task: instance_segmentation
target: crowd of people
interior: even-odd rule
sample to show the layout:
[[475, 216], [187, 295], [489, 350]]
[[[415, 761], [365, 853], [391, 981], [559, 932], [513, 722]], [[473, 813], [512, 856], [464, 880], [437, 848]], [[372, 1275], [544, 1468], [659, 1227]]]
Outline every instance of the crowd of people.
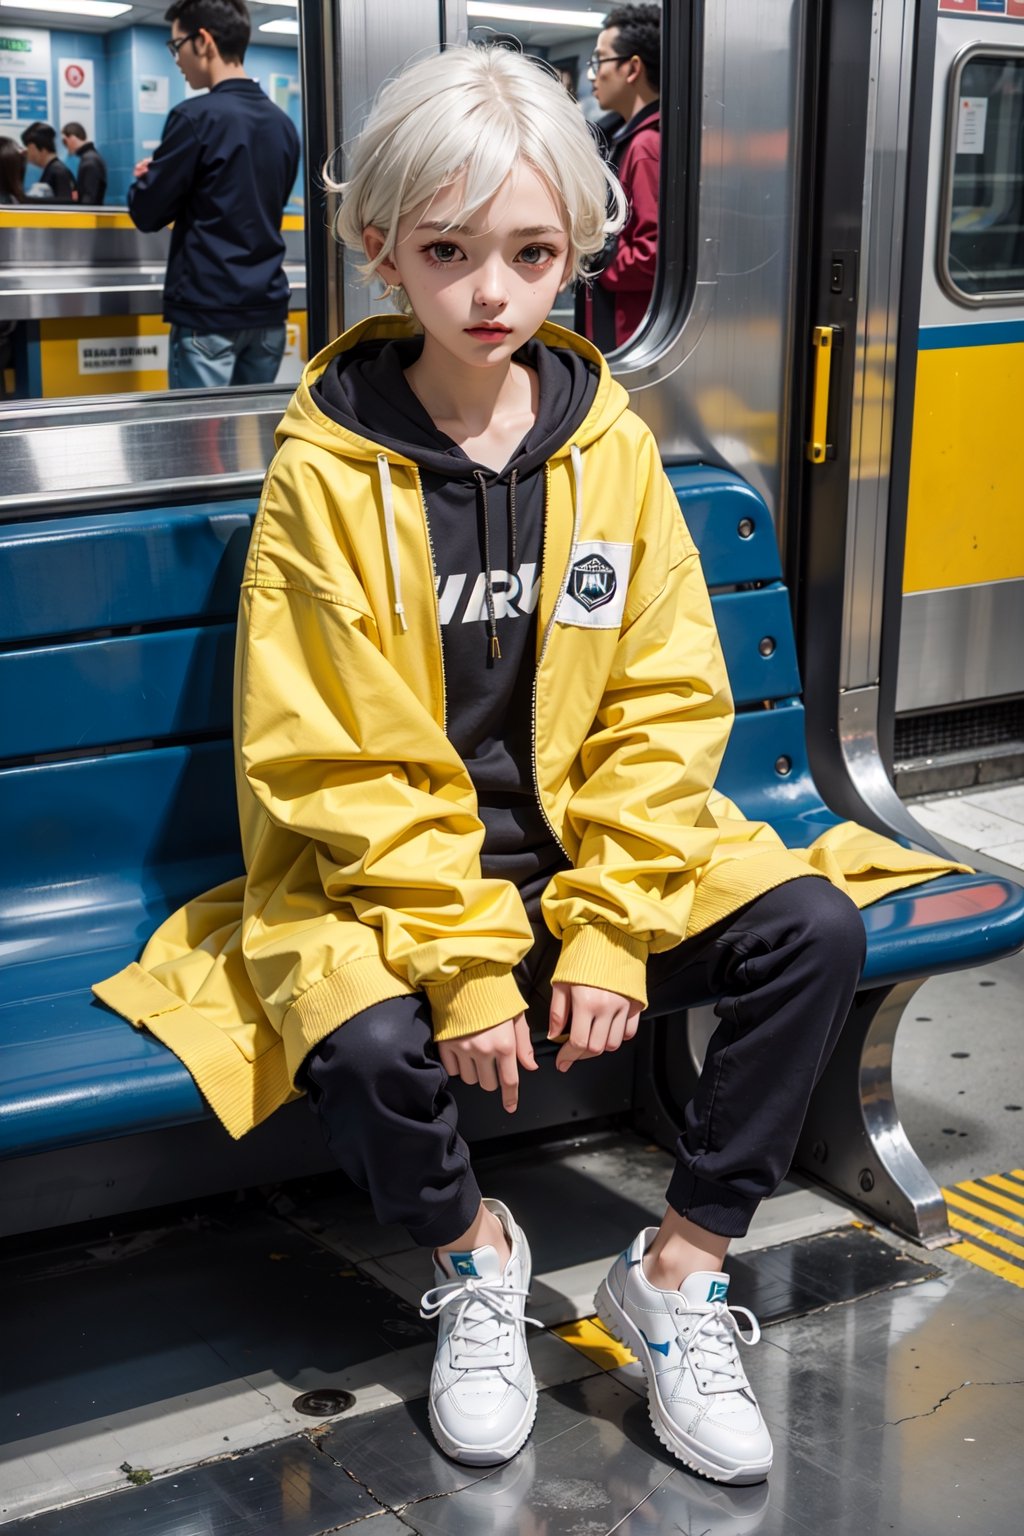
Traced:
[[[0, 137], [0, 204], [13, 205], [35, 200], [45, 200], [58, 204], [103, 205], [109, 181], [106, 164], [82, 123], [69, 121], [61, 130], [62, 144], [69, 155], [78, 160], [77, 176], [57, 154], [55, 129], [48, 123], [38, 121], [31, 124], [22, 132], [20, 143], [8, 137]], [[27, 187], [25, 171], [28, 166], [36, 168], [40, 176]]]
[[[169, 379], [172, 388], [272, 382], [284, 348], [289, 294], [280, 224], [297, 170], [300, 148], [296, 127], [246, 72], [244, 60], [252, 29], [246, 0], [174, 0], [164, 16], [172, 27], [167, 47], [193, 94], [171, 111], [155, 154], [139, 161], [126, 199], [132, 220], [145, 233], [173, 225], [164, 291], [163, 318], [171, 325]], [[660, 6], [651, 3], [614, 6], [607, 16], [586, 70], [600, 115], [594, 126], [601, 153], [623, 189], [628, 211], [625, 223], [586, 264], [587, 282], [577, 285], [576, 328], [606, 351], [622, 345], [635, 333], [651, 301], [657, 258], [660, 163]], [[11, 205], [39, 198], [58, 205], [103, 205], [108, 188], [107, 166], [81, 122], [68, 122], [60, 132], [65, 151], [77, 161], [76, 174], [58, 155], [55, 128], [37, 121], [23, 131], [20, 142], [0, 137], [0, 203]], [[566, 70], [560, 83], [573, 97], [575, 82]], [[27, 188], [25, 172], [30, 165], [40, 174]]]

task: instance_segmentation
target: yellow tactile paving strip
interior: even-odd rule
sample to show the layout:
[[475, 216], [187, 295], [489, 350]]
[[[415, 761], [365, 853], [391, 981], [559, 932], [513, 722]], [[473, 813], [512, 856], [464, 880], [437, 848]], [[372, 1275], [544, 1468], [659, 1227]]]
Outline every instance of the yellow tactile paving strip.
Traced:
[[1014, 1169], [1008, 1173], [967, 1180], [943, 1190], [950, 1227], [965, 1237], [946, 1250], [1024, 1289], [1024, 1169]]
[[634, 1362], [635, 1356], [605, 1329], [598, 1318], [593, 1317], [572, 1322], [556, 1327], [551, 1330], [567, 1343], [577, 1349], [604, 1370], [611, 1370]]

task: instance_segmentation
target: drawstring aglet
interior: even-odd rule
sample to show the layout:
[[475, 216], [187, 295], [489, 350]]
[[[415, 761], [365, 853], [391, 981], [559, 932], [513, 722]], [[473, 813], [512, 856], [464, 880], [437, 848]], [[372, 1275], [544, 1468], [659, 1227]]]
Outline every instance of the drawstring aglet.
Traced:
[[403, 632], [408, 632], [408, 625], [404, 611], [404, 604], [397, 601], [394, 605], [394, 611], [399, 621], [400, 627]]
[[491, 660], [501, 659], [501, 652], [499, 640], [496, 634], [491, 636], [490, 644], [491, 646]]

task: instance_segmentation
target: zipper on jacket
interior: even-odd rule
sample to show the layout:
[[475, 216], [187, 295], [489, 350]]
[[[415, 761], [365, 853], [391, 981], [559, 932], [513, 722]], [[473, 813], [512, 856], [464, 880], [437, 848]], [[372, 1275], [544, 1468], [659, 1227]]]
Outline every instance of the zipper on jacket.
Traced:
[[[536, 667], [532, 693], [531, 716], [531, 757], [535, 796], [543, 818], [555, 842], [565, 857], [572, 862], [568, 852], [554, 828], [543, 804], [539, 787], [539, 771], [537, 763], [537, 697], [540, 672], [559, 607], [567, 587], [571, 566], [572, 554], [578, 539], [581, 509], [576, 503], [575, 492], [573, 528], [568, 559], [563, 574], [557, 599], [545, 631]], [[550, 461], [545, 466], [545, 512], [541, 570], [543, 574], [548, 538], [548, 510], [550, 502]]]
[[447, 695], [443, 637], [437, 588], [437, 565], [427, 509], [419, 467], [414, 465], [414, 473], [431, 563], [431, 588], [434, 601], [434, 608], [441, 672], [442, 727], [447, 736]]

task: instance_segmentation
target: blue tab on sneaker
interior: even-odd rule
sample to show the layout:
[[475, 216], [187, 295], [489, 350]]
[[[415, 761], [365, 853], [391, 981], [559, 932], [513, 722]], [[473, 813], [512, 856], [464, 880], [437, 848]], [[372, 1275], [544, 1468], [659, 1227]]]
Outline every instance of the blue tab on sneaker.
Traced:
[[460, 1252], [452, 1251], [446, 1255], [454, 1275], [469, 1277], [479, 1277], [474, 1252]]

